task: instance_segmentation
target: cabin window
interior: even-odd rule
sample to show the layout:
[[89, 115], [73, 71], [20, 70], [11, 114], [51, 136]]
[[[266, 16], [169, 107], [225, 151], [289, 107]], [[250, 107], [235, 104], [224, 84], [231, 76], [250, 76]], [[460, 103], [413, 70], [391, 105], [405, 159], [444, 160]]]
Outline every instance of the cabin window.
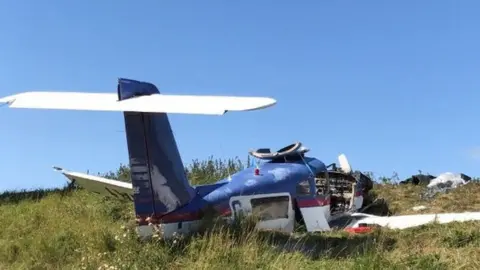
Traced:
[[251, 199], [251, 203], [253, 215], [257, 216], [263, 221], [288, 218], [289, 203], [290, 199], [289, 196], [279, 196], [277, 197], [267, 197]]
[[310, 184], [308, 180], [309, 179], [306, 179], [299, 182], [296, 187], [296, 191], [297, 195], [303, 196], [304, 195], [310, 195], [312, 194]]
[[242, 203], [241, 205], [240, 201], [236, 200], [232, 202], [232, 206], [234, 213], [234, 215], [238, 217], [244, 215], [244, 213], [242, 207]]

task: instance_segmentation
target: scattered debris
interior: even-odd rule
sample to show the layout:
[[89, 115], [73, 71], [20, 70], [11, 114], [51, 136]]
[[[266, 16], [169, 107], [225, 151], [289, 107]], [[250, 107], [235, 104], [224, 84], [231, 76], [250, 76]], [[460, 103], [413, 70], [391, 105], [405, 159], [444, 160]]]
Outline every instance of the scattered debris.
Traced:
[[435, 186], [442, 187], [450, 187], [455, 188], [459, 186], [467, 183], [471, 178], [467, 180], [463, 178], [464, 174], [455, 174], [450, 172], [446, 172], [431, 180], [429, 184], [426, 187], [431, 188]]
[[348, 232], [352, 234], [368, 233], [373, 231], [374, 227], [366, 226], [362, 226], [358, 227], [349, 227], [344, 229], [344, 231]]
[[457, 174], [449, 172], [441, 174], [437, 177], [431, 180], [427, 187], [426, 191], [421, 194], [422, 199], [430, 199], [434, 197], [438, 193], [447, 193], [451, 190], [468, 183], [472, 178], [462, 173]]
[[405, 180], [400, 182], [400, 184], [404, 184], [423, 185], [427, 185], [429, 184], [431, 180], [436, 178], [435, 176], [422, 174], [416, 174], [418, 175], [413, 175], [409, 178], [405, 179]]
[[[472, 178], [462, 173], [456, 174], [452, 174], [454, 173], [446, 172], [448, 173], [443, 173], [438, 176], [437, 177], [429, 174], [421, 174], [413, 175], [410, 177], [400, 182], [400, 184], [426, 185], [425, 186], [432, 184], [431, 183], [436, 179], [443, 178], [447, 175], [456, 175], [454, 176], [459, 177], [462, 179], [466, 182], [470, 181]], [[438, 181], [440, 180], [435, 180]]]
[[428, 207], [422, 205], [420, 206], [416, 206], [412, 208], [412, 210], [417, 211], [421, 211], [427, 209]]
[[422, 199], [429, 199], [434, 197], [438, 193], [448, 193], [452, 189], [454, 189], [469, 182], [472, 178], [462, 173], [456, 173], [446, 172], [441, 174], [436, 177], [432, 175], [428, 174], [420, 174], [414, 175], [400, 182], [400, 184], [408, 184], [425, 186], [427, 188], [423, 194], [421, 194]]

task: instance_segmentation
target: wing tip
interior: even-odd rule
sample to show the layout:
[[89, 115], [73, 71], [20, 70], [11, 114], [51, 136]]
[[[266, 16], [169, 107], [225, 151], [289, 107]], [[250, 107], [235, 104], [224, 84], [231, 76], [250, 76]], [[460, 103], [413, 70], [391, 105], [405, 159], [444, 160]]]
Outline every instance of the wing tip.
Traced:
[[16, 95], [10, 95], [12, 96], [8, 96], [1, 98], [0, 97], [0, 102], [1, 104], [5, 104], [9, 105], [13, 103], [15, 101]]
[[56, 166], [52, 166], [53, 170], [59, 172], [64, 172], [65, 170], [63, 168]]
[[265, 100], [267, 104], [263, 107], [265, 108], [273, 106], [277, 104], [277, 100], [271, 97], [266, 97]]
[[265, 109], [273, 106], [277, 104], [277, 100], [273, 98], [269, 97], [257, 97], [253, 98], [256, 99], [257, 103], [255, 104], [250, 104], [250, 106], [246, 106], [234, 108], [227, 109], [223, 110], [221, 113], [214, 113], [217, 115], [224, 115], [229, 112], [233, 111], [238, 112], [253, 111]]
[[277, 104], [277, 100], [273, 98], [269, 97], [264, 97], [263, 96], [261, 104], [259, 101], [260, 104], [256, 106], [245, 110], [245, 111], [249, 111], [260, 110], [268, 108], [273, 106]]

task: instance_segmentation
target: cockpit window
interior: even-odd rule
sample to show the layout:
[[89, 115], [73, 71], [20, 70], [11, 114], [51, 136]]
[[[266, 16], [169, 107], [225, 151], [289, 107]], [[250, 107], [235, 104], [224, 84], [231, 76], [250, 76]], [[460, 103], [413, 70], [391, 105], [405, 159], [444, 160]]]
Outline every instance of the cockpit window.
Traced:
[[292, 162], [301, 161], [304, 159], [304, 155], [302, 154], [291, 154], [293, 155], [282, 156], [275, 158], [271, 159], [270, 163], [287, 163]]
[[297, 184], [296, 189], [297, 195], [301, 195], [299, 196], [306, 195], [310, 195], [312, 194], [310, 184], [308, 180], [309, 179], [306, 179], [301, 181]]

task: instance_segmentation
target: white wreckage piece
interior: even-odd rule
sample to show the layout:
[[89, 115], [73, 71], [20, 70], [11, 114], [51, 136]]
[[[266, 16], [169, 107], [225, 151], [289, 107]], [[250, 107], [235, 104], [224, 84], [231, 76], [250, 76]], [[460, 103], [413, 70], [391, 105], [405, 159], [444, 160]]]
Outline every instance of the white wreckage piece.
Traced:
[[433, 188], [437, 187], [439, 188], [443, 187], [456, 188], [467, 183], [469, 183], [462, 178], [461, 174], [457, 174], [449, 172], [445, 172], [430, 181], [430, 182], [427, 186], [427, 188]]
[[451, 213], [429, 214], [412, 215], [390, 216], [385, 217], [359, 213], [355, 213], [350, 216], [354, 219], [345, 228], [354, 228], [378, 226], [385, 227], [391, 229], [404, 229], [416, 227], [429, 224], [437, 223], [442, 224], [454, 222], [480, 221], [480, 212], [466, 212], [462, 213]]
[[425, 199], [432, 198], [438, 193], [447, 193], [454, 189], [469, 183], [469, 179], [463, 179], [462, 174], [449, 172], [445, 172], [436, 177], [437, 178], [432, 179], [426, 187], [426, 189], [421, 196], [421, 197]]

